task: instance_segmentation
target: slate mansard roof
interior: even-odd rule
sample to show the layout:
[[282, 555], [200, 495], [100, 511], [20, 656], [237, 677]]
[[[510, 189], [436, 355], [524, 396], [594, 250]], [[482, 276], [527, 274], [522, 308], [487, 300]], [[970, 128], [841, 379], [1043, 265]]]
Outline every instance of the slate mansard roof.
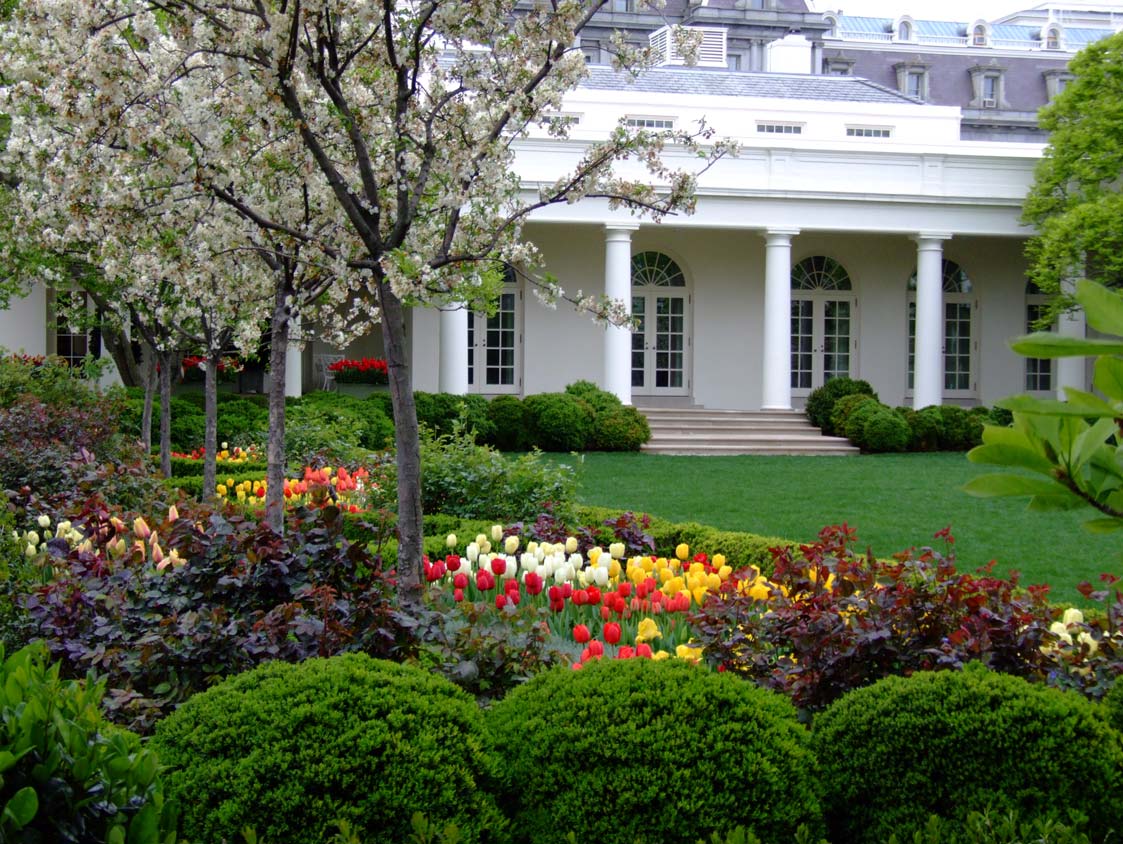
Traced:
[[632, 91], [648, 94], [710, 95], [718, 96], [897, 104], [918, 102], [912, 98], [863, 78], [844, 76], [822, 76], [770, 73], [732, 73], [717, 69], [654, 68], [635, 78], [607, 67], [590, 66], [588, 76], [581, 84], [582, 89]]

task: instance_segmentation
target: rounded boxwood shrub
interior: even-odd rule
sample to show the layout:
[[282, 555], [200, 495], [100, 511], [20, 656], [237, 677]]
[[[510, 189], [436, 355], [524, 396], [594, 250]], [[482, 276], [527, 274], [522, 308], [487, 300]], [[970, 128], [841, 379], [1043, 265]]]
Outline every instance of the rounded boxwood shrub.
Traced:
[[584, 450], [589, 445], [593, 431], [593, 413], [588, 404], [567, 393], [543, 393], [526, 397], [522, 402], [525, 426], [530, 444], [545, 451], [564, 452]]
[[856, 444], [861, 445], [865, 424], [875, 414], [887, 408], [877, 401], [868, 397], [861, 397], [865, 399], [853, 403], [844, 418], [844, 423], [839, 429], [842, 434]]
[[468, 430], [473, 431], [477, 442], [487, 442], [493, 434], [492, 422], [489, 417], [489, 401], [483, 396], [475, 394], [461, 395], [446, 393], [428, 393], [418, 390], [414, 395], [418, 422], [427, 426], [437, 435], [451, 434], [455, 421], [462, 420]]
[[[858, 408], [867, 404], [871, 404], [876, 406], [880, 404], [876, 398], [862, 392], [841, 397], [833, 406], [829, 428], [829, 433], [838, 436], [845, 436], [846, 423], [853, 412]], [[824, 429], [824, 433], [827, 433], [828, 429]]]
[[260, 839], [275, 844], [319, 844], [330, 839], [336, 819], [348, 820], [361, 841], [408, 842], [412, 812], [420, 811], [439, 827], [455, 823], [465, 842], [503, 840], [506, 825], [493, 800], [479, 709], [473, 699], [454, 685], [419, 668], [375, 660], [359, 653], [292, 664], [274, 662], [231, 678], [191, 698], [159, 724], [153, 742], [168, 770], [164, 775], [169, 793], [181, 797], [183, 837], [192, 841], [238, 840], [242, 828], [253, 825]]
[[858, 444], [863, 450], [875, 453], [902, 452], [907, 450], [910, 437], [909, 424], [895, 411], [883, 405], [872, 411], [865, 421]]
[[1022, 678], [990, 672], [978, 662], [961, 671], [925, 672], [906, 678], [893, 676], [847, 694], [816, 718], [812, 740], [820, 763], [830, 840], [836, 844], [881, 844], [892, 835], [909, 842], [933, 814], [959, 824], [971, 811], [1017, 812], [1024, 821], [1056, 815], [1066, 819], [1070, 808], [1088, 816], [1091, 840], [1103, 840], [1108, 831], [1123, 829], [1123, 804], [1104, 796], [1115, 794], [1123, 782], [1123, 737], [1111, 728], [1094, 704], [1075, 694], [1031, 684]]
[[953, 405], [941, 405], [937, 409], [943, 419], [944, 434], [940, 444], [941, 450], [965, 451], [980, 444], [983, 425], [978, 416], [970, 413], [964, 408]]
[[485, 718], [499, 766], [516, 841], [555, 844], [572, 832], [577, 842], [617, 843], [694, 841], [741, 826], [751, 827], [763, 842], [790, 843], [798, 826], [806, 823], [816, 840], [821, 827], [814, 761], [793, 707], [786, 699], [738, 679], [676, 660], [602, 660], [587, 664], [579, 671], [561, 668], [538, 675], [487, 711]]
[[651, 439], [650, 427], [645, 416], [633, 406], [621, 405], [597, 414], [593, 436], [592, 448], [601, 451], [637, 451], [645, 443]]
[[579, 380], [566, 386], [565, 392], [585, 401], [597, 416], [603, 413], [623, 406], [619, 398], [613, 393], [603, 390], [592, 382], [585, 380]]
[[512, 451], [525, 450], [526, 446], [522, 402], [516, 395], [500, 395], [491, 400], [488, 409], [488, 417], [492, 424], [492, 432], [491, 444], [503, 451]]
[[840, 430], [833, 427], [832, 415], [836, 402], [845, 396], [863, 394], [878, 398], [876, 394], [869, 383], [863, 380], [844, 378], [833, 378], [809, 394], [805, 404], [805, 413], [812, 424], [820, 428], [825, 435], [838, 434]]
[[930, 406], [917, 411], [907, 409], [905, 417], [910, 429], [910, 438], [909, 447], [911, 451], [921, 451], [926, 452], [939, 450], [941, 443], [944, 439], [944, 427], [943, 416], [938, 407]]

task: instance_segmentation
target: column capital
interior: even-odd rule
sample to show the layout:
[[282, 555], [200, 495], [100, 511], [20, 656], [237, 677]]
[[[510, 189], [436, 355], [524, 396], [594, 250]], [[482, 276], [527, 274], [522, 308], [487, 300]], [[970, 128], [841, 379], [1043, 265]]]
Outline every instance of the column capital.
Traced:
[[630, 241], [633, 232], [637, 231], [641, 227], [638, 222], [625, 221], [623, 222], [613, 222], [604, 224], [605, 236], [607, 241]]
[[917, 244], [919, 249], [942, 249], [942, 245], [943, 241], [950, 240], [953, 235], [947, 232], [920, 232], [909, 237]]
[[790, 244], [791, 239], [800, 234], [801, 230], [797, 228], [769, 228], [760, 233], [769, 245], [776, 244], [785, 245]]

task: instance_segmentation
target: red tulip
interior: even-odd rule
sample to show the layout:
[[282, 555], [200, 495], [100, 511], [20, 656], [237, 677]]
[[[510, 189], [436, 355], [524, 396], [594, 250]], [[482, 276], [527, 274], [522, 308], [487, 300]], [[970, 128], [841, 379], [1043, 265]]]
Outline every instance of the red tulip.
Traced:
[[649, 645], [645, 642], [638, 644], [636, 648], [636, 654], [638, 657], [650, 659], [653, 657], [653, 652]]
[[482, 569], [476, 572], [476, 582], [477, 588], [481, 591], [488, 591], [495, 587], [495, 580], [491, 573]]
[[504, 583], [504, 591], [509, 594], [512, 593], [519, 593], [520, 589], [519, 582], [513, 578], [508, 578]]
[[580, 606], [587, 604], [589, 602], [588, 593], [586, 590], [582, 589], [583, 590], [578, 590], [573, 593], [572, 598], [574, 604]]
[[604, 645], [599, 640], [593, 639], [589, 643], [586, 649], [589, 655], [597, 657], [603, 656], [604, 650]]
[[630, 659], [636, 657], [636, 652], [634, 648], [630, 646], [623, 646], [619, 648], [617, 655], [617, 659]]
[[601, 605], [600, 610], [600, 614], [603, 621], [607, 621], [611, 616], [611, 610], [607, 603]]
[[491, 561], [491, 569], [495, 576], [502, 576], [506, 571], [507, 564], [505, 558], [497, 557]]
[[587, 626], [583, 624], [574, 625], [573, 632], [573, 637], [576, 642], [580, 644], [585, 644], [589, 642], [591, 638], [590, 632]]
[[463, 572], [458, 572], [453, 579], [453, 584], [456, 589], [462, 590], [468, 587], [469, 580], [467, 574]]
[[621, 627], [619, 623], [613, 622], [609, 622], [604, 625], [603, 632], [604, 638], [607, 643], [615, 645], [620, 641], [621, 635]]
[[600, 603], [602, 598], [601, 591], [595, 585], [587, 587], [587, 602], [591, 605], [596, 605]]
[[462, 588], [454, 588], [454, 602], [462, 602], [464, 599], [464, 592]]
[[496, 609], [501, 610], [503, 609], [507, 602], [507, 597], [502, 593], [497, 593], [495, 599], [495, 603]]
[[626, 598], [630, 596], [632, 589], [632, 584], [629, 582], [624, 582], [618, 585], [617, 592], [622, 598]]
[[542, 592], [544, 585], [542, 577], [536, 572], [528, 572], [525, 577], [524, 582], [527, 593], [532, 596], [536, 596]]

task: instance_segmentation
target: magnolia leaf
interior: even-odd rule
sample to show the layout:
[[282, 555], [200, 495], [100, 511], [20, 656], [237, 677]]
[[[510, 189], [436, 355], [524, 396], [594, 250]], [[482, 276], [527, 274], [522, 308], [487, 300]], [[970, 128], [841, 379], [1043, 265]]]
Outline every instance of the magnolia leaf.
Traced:
[[144, 805], [136, 815], [132, 817], [129, 823], [127, 840], [128, 844], [148, 844], [157, 840], [159, 835], [159, 815], [155, 805], [150, 802]]
[[967, 455], [969, 461], [975, 463], [1024, 468], [1040, 473], [1050, 475], [1055, 465], [1038, 452], [1026, 447], [1022, 447], [1001, 443], [981, 445], [971, 450]]
[[1100, 450], [1106, 448], [1106, 440], [1117, 430], [1115, 419], [1101, 419], [1077, 436], [1070, 451], [1069, 462], [1069, 474], [1074, 475]]
[[1075, 297], [1084, 309], [1088, 325], [1100, 333], [1123, 336], [1123, 296], [1099, 284], [1085, 279], [1077, 281]]
[[993, 445], [1001, 445], [1026, 448], [1031, 448], [1034, 444], [1021, 430], [1007, 426], [986, 425], [983, 430], [982, 439], [984, 444]]
[[1044, 497], [1057, 495], [1059, 491], [1064, 490], [1064, 494], [1071, 496], [1073, 494], [1053, 482], [1023, 475], [1007, 474], [988, 474], [972, 479], [963, 488], [967, 493], [979, 497], [1032, 496]]
[[26, 786], [14, 794], [8, 801], [3, 810], [2, 818], [11, 821], [17, 830], [21, 829], [29, 824], [34, 818], [38, 810], [38, 797], [34, 787]]
[[1029, 502], [1028, 509], [1035, 512], [1073, 510], [1084, 506], [1084, 501], [1078, 497], [1066, 491], [1047, 495], [1035, 495]]
[[[1025, 395], [1017, 395], [1002, 399], [996, 403], [996, 406], [1018, 413], [1038, 415], [1061, 416], [1077, 416], [1084, 417], [1091, 415], [1083, 409], [1055, 399], [1040, 399]], [[1102, 415], [1114, 415], [1115, 411], [1111, 410], [1111, 414]]]
[[1099, 355], [1108, 354], [1123, 354], [1123, 340], [1066, 337], [1049, 332], [1038, 332], [1018, 338], [1011, 343], [1011, 348], [1020, 355], [1038, 358], [1050, 358]]
[[1123, 529], [1123, 519], [1106, 517], [1089, 520], [1083, 523], [1084, 528], [1093, 533], [1101, 534], [1114, 532]]
[[1102, 356], [1095, 361], [1093, 385], [1106, 396], [1113, 399], [1123, 399], [1123, 360], [1114, 357]]
[[1071, 409], [1078, 411], [1085, 417], [1109, 417], [1113, 418], [1123, 414], [1123, 408], [1117, 407], [1105, 401], [1095, 394], [1071, 387], [1065, 387], [1066, 399], [1067, 406]]

